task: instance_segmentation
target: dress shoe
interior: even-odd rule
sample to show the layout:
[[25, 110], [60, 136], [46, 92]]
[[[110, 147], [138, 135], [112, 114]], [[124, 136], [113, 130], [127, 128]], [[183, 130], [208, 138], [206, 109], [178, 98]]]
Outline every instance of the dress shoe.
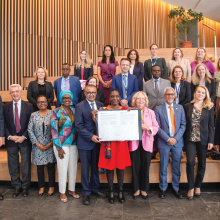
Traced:
[[141, 195], [144, 200], [147, 200], [148, 198], [148, 194], [146, 195]]
[[23, 197], [27, 197], [29, 193], [27, 189], [23, 189], [22, 195]]
[[99, 198], [106, 198], [106, 194], [101, 192], [93, 192], [91, 193], [95, 195]]
[[183, 198], [182, 193], [181, 195], [180, 191], [177, 191], [173, 190], [173, 194], [174, 194], [176, 198], [181, 199]]
[[166, 191], [162, 191], [162, 189], [159, 194], [159, 196], [161, 199], [165, 199], [166, 197]]
[[108, 200], [110, 204], [113, 204], [114, 202], [114, 193], [113, 188], [110, 188], [109, 193], [109, 195]]
[[[194, 198], [194, 190], [191, 191], [190, 189], [187, 194], [187, 199], [189, 200], [193, 200]], [[189, 192], [192, 192], [192, 195], [189, 195]]]
[[86, 205], [90, 205], [90, 196], [86, 195], [87, 196], [83, 196], [83, 204]]
[[125, 198], [123, 192], [123, 188], [121, 187], [119, 188], [118, 199], [120, 203], [124, 203], [125, 202]]
[[12, 198], [16, 198], [21, 192], [21, 189], [15, 189], [15, 191], [12, 196], [14, 197]]
[[0, 194], [0, 200], [3, 200], [4, 198], [2, 194]]
[[136, 200], [138, 199], [140, 195], [134, 195], [133, 193], [133, 199]]
[[201, 197], [201, 193], [194, 193], [194, 196], [198, 198], [200, 198]]

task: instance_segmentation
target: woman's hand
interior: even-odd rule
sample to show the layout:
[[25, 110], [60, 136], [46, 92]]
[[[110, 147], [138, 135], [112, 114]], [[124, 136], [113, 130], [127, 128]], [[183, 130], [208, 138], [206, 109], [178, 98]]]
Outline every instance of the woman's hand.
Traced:
[[131, 107], [129, 107], [128, 106], [127, 111], [129, 111], [134, 108]]
[[43, 145], [38, 142], [35, 144], [41, 151], [45, 151], [46, 149]]
[[62, 149], [61, 148], [58, 152], [58, 157], [61, 159], [65, 158], [64, 157], [65, 151]]
[[215, 145], [214, 148], [218, 153], [220, 148], [219, 146], [220, 145]]
[[213, 144], [212, 143], [208, 143], [208, 150], [211, 150], [213, 148]]
[[102, 83], [104, 88], [109, 88], [108, 84], [106, 83], [108, 82], [103, 82], [105, 83]]
[[151, 130], [147, 125], [143, 124], [142, 124], [141, 128], [142, 126], [142, 130], [144, 130], [151, 131]]

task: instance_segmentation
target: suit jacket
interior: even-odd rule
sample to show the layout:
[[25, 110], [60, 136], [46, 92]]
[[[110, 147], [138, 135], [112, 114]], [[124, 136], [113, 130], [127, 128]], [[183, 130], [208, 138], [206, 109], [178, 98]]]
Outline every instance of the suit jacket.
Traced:
[[137, 77], [138, 81], [138, 83], [139, 91], [143, 91], [143, 84], [144, 70], [143, 63], [141, 62], [139, 62], [138, 67], [135, 65], [133, 71], [133, 75], [135, 75]]
[[[156, 106], [155, 112], [157, 120], [159, 125], [158, 136], [158, 148], [163, 148], [169, 146], [167, 143], [170, 137], [169, 124], [166, 107], [166, 106], [165, 102], [164, 104], [157, 107]], [[177, 140], [176, 144], [173, 146], [178, 147], [183, 147], [184, 145], [184, 141], [183, 136], [186, 129], [186, 122], [185, 113], [182, 105], [178, 105], [173, 103], [173, 106], [175, 118], [175, 132], [173, 137]]]
[[[95, 144], [91, 139], [93, 135], [96, 135], [96, 125], [92, 118], [91, 111], [92, 111], [90, 106], [87, 100], [84, 100], [76, 105], [75, 112], [75, 126], [78, 133], [77, 143], [77, 147], [82, 150], [92, 150], [95, 146], [96, 142]], [[97, 108], [103, 107], [104, 105], [103, 103], [96, 101]]]
[[[31, 81], [28, 86], [27, 97], [28, 100], [33, 106], [34, 111], [37, 111], [38, 109], [37, 105], [36, 100], [39, 95], [38, 87], [38, 83], [35, 79], [35, 81]], [[54, 99], [54, 94], [53, 87], [51, 82], [45, 81], [46, 92], [46, 96], [48, 100], [48, 108], [51, 109], [51, 105], [50, 104]]]
[[[83, 80], [87, 80], [89, 77], [93, 76], [93, 64], [91, 64], [91, 68], [85, 68], [84, 66], [84, 69]], [[78, 77], [79, 79], [80, 81], [81, 79], [81, 65], [80, 68], [76, 68], [78, 67], [75, 65], [74, 70], [74, 76]]]
[[164, 89], [171, 86], [170, 81], [165, 79], [160, 78], [160, 86], [159, 95], [157, 96], [155, 92], [154, 86], [153, 79], [151, 79], [144, 83], [143, 90], [147, 95], [149, 100], [148, 107], [153, 110], [158, 106], [165, 103], [165, 100], [163, 96], [164, 94]]
[[220, 108], [218, 111], [216, 123], [215, 132], [215, 137], [214, 141], [215, 145], [220, 145]]
[[[190, 102], [191, 100], [191, 87], [189, 82], [185, 81], [181, 81], [180, 89], [179, 94], [179, 103], [180, 105], [184, 105]], [[171, 88], [172, 86], [175, 90], [175, 83], [173, 82], [171, 82]]]
[[0, 137], [4, 137], [4, 118], [3, 109], [1, 95], [0, 97]]
[[[200, 120], [200, 136], [201, 142], [203, 145], [207, 145], [209, 143], [214, 143], [214, 108], [208, 110], [208, 108], [203, 108]], [[184, 107], [186, 118], [186, 131], [184, 135], [184, 140], [185, 146], [189, 141], [191, 130], [191, 126], [192, 114], [194, 106], [194, 103], [189, 103], [184, 106]]]
[[[127, 98], [129, 106], [131, 106], [131, 103], [133, 95], [137, 92], [138, 92], [138, 82], [137, 77], [128, 73], [128, 83], [127, 94]], [[111, 89], [118, 89], [120, 92], [121, 99], [123, 99], [123, 93], [122, 78], [122, 74], [118, 74], [118, 75], [113, 76], [111, 85]]]
[[[153, 148], [154, 136], [157, 134], [159, 127], [154, 111], [149, 109], [150, 108], [145, 107], [144, 112], [144, 117], [143, 124], [144, 124], [151, 128], [152, 134], [147, 134], [149, 133], [145, 130], [143, 130], [142, 137], [142, 145], [144, 150], [152, 153], [153, 152]], [[128, 142], [129, 148], [130, 151], [134, 151], [138, 149], [139, 143], [138, 139], [137, 141], [130, 141]]]
[[[216, 94], [216, 87], [214, 79], [210, 79], [211, 81], [210, 83], [206, 82], [205, 81], [205, 86], [206, 86], [209, 92], [210, 96], [212, 102], [214, 103]], [[193, 85], [195, 84], [191, 83], [191, 89], [192, 99], [194, 98], [194, 94], [195, 90], [198, 85]]]
[[[75, 106], [78, 102], [81, 96], [81, 93], [82, 91], [80, 83], [79, 78], [78, 78], [74, 76], [69, 76], [69, 80], [70, 86], [69, 90], [72, 92], [74, 97], [73, 98], [73, 104], [74, 108]], [[54, 86], [55, 92], [57, 99], [56, 107], [60, 107], [61, 103], [60, 104], [60, 99], [61, 85], [62, 77], [54, 81]]]
[[32, 104], [29, 103], [22, 100], [21, 101], [21, 106], [20, 119], [21, 129], [17, 135], [14, 122], [13, 105], [13, 101], [8, 103], [4, 105], [4, 117], [8, 119], [6, 120], [5, 121], [5, 142], [7, 147], [15, 146], [16, 145], [15, 142], [7, 139], [10, 135], [12, 136], [16, 135], [20, 136], [24, 136], [28, 139], [25, 139], [20, 145], [25, 147], [27, 146], [31, 146], [31, 143], [28, 136], [28, 132], [27, 130], [30, 117], [33, 110]]

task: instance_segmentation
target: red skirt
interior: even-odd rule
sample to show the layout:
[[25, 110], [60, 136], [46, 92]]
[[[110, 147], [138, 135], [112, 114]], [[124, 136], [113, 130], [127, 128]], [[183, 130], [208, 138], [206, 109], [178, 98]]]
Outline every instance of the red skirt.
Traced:
[[111, 157], [110, 159], [106, 159], [105, 154], [105, 143], [101, 143], [100, 153], [99, 158], [99, 162], [98, 167], [110, 170], [112, 170], [116, 168], [121, 169], [125, 169], [126, 166], [131, 166], [131, 162], [130, 157], [128, 143], [125, 141], [121, 142], [117, 141], [112, 141], [111, 143], [110, 141], [111, 149]]

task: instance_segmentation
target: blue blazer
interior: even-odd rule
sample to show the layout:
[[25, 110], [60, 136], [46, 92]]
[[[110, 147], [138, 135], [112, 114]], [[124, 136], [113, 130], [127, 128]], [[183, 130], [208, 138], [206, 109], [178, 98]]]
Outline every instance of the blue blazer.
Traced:
[[[131, 105], [132, 98], [135, 93], [139, 91], [138, 88], [138, 82], [137, 77], [128, 73], [128, 81], [127, 98], [128, 102], [130, 107]], [[113, 76], [111, 85], [111, 89], [118, 89], [120, 92], [121, 100], [123, 96], [122, 78], [122, 74], [118, 74], [118, 75]]]
[[[69, 76], [70, 87], [70, 91], [72, 92], [74, 97], [73, 98], [73, 104], [74, 108], [75, 106], [78, 102], [80, 97], [81, 97], [81, 93], [82, 91], [80, 83], [79, 78], [74, 76]], [[54, 85], [55, 93], [57, 98], [56, 109], [58, 106], [59, 108], [61, 104], [60, 102], [60, 98], [59, 98], [61, 90], [61, 85], [62, 77], [54, 81]]]
[[[158, 136], [158, 148], [164, 148], [168, 146], [167, 142], [169, 139], [170, 138], [169, 125], [167, 114], [166, 107], [165, 103], [161, 105], [156, 107], [155, 111], [156, 117], [157, 120], [159, 125]], [[175, 132], [174, 137], [177, 141], [177, 144], [176, 142], [175, 147], [183, 147], [184, 145], [184, 141], [183, 137], [186, 127], [186, 122], [185, 113], [182, 105], [173, 104], [174, 113], [175, 117]]]
[[136, 66], [135, 65], [133, 71], [133, 75], [135, 75], [137, 77], [138, 81], [138, 83], [139, 91], [143, 91], [143, 83], [144, 71], [144, 67], [142, 62], [139, 62], [138, 67]]
[[[93, 135], [96, 135], [96, 125], [95, 123], [92, 119], [91, 111], [92, 111], [90, 106], [87, 100], [84, 100], [76, 105], [75, 112], [75, 126], [78, 133], [77, 143], [77, 147], [81, 150], [92, 150], [95, 146], [96, 142], [95, 144], [91, 139]], [[100, 102], [96, 101], [95, 100], [98, 109], [104, 106], [104, 104]]]

